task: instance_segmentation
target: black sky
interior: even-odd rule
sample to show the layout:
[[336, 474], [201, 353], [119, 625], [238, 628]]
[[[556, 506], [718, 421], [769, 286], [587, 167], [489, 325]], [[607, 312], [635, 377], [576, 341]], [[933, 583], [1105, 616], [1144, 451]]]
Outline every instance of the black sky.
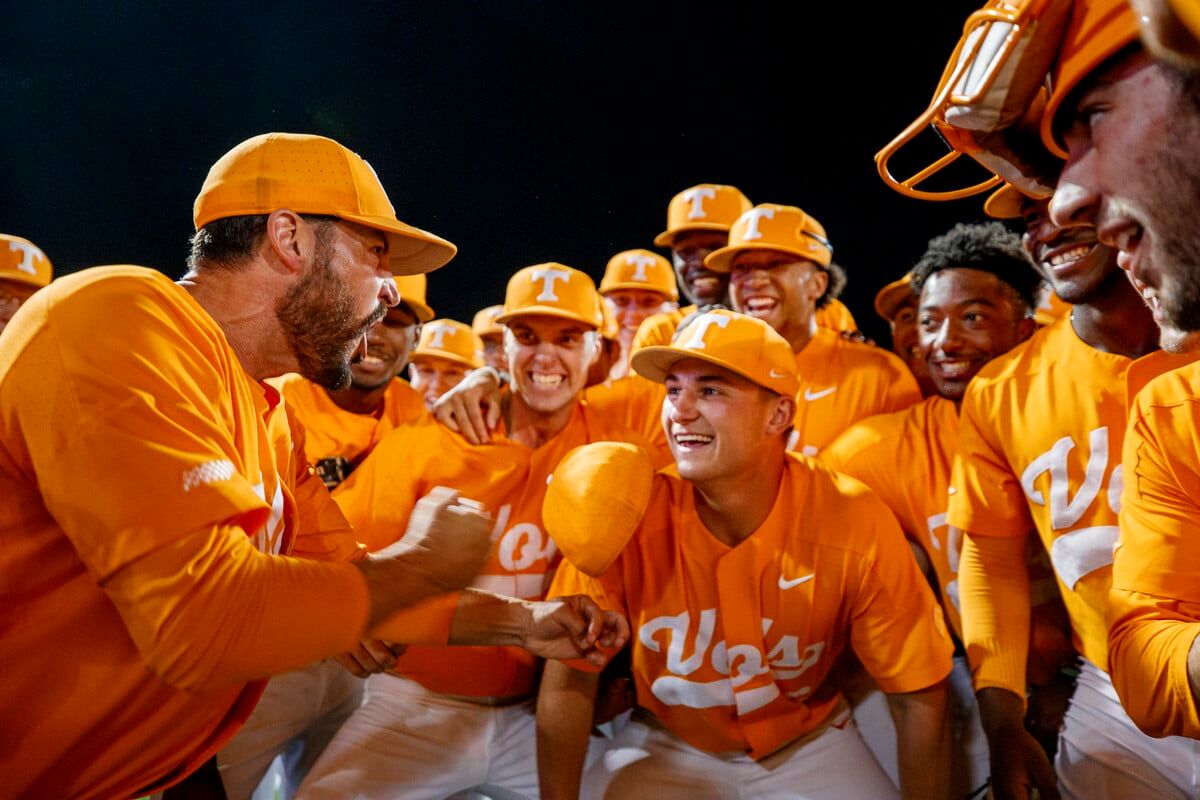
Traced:
[[929, 239], [957, 221], [981, 219], [981, 198], [937, 205], [904, 198], [887, 189], [875, 174], [872, 155], [924, 107], [972, 3], [913, 4], [911, 13], [880, 3], [696, 4], [458, 1], [392, 3], [0, 3], [5, 32], [0, 56], [0, 230], [26, 236], [47, 251], [59, 274], [102, 263], [139, 263], [181, 275], [191, 224], [191, 204], [211, 163], [239, 140], [274, 129], [332, 136], [372, 162], [401, 218], [458, 243], [459, 258], [430, 279], [430, 301], [439, 314], [466, 320], [480, 306], [500, 301], [508, 274], [534, 262], [557, 260], [600, 276], [607, 258], [623, 248], [651, 247], [672, 193], [699, 182], [734, 183], [754, 201], [797, 204], [823, 222], [851, 279], [844, 298], [868, 333], [881, 333], [869, 305], [876, 289], [911, 266]]

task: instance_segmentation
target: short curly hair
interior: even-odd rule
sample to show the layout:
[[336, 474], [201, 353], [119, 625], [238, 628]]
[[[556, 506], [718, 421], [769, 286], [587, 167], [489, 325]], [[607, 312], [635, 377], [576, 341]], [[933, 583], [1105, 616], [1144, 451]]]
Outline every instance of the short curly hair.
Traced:
[[931, 274], [950, 269], [974, 269], [992, 274], [1011, 288], [1031, 313], [1037, 304], [1036, 296], [1042, 280], [1023, 248], [1020, 237], [997, 221], [988, 223], [956, 224], [951, 230], [930, 240], [926, 250], [911, 270], [913, 291], [919, 294]]
[[816, 300], [815, 307], [819, 309], [823, 308], [839, 297], [847, 284], [847, 276], [845, 270], [837, 263], [832, 261], [825, 269], [828, 275], [827, 290]]

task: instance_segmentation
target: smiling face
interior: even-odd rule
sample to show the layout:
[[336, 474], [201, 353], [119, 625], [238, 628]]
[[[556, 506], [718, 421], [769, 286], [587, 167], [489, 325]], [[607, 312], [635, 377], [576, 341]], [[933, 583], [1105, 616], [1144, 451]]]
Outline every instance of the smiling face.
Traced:
[[470, 368], [461, 363], [443, 358], [422, 355], [414, 359], [410, 369], [410, 382], [414, 390], [421, 394], [426, 408], [430, 409], [443, 394], [458, 385], [465, 377]]
[[561, 410], [574, 401], [586, 383], [588, 367], [596, 352], [596, 331], [580, 322], [546, 315], [523, 315], [510, 320], [506, 326], [505, 347], [514, 389], [531, 409], [539, 413], [551, 414]]
[[808, 331], [816, 311], [816, 301], [823, 295], [828, 283], [828, 274], [815, 263], [782, 251], [770, 250], [745, 250], [737, 253], [732, 262], [731, 281], [731, 299], [735, 310], [764, 321], [791, 342], [799, 333]]
[[644, 289], [613, 289], [605, 293], [604, 298], [618, 324], [620, 340], [627, 346], [631, 343], [638, 328], [645, 319], [662, 310], [667, 298], [658, 292]]
[[947, 269], [932, 273], [924, 283], [919, 300], [920, 345], [925, 354], [928, 370], [939, 395], [957, 402], [961, 399], [970, 380], [990, 360], [1006, 352], [1032, 334], [1036, 324], [1026, 316], [1027, 306], [1019, 300], [1014, 290], [990, 272], [973, 269]]
[[1063, 134], [1069, 154], [1050, 207], [1053, 220], [1062, 227], [1082, 221], [1094, 226], [1101, 241], [1119, 250], [1118, 264], [1126, 270], [1160, 325], [1164, 349], [1186, 349], [1191, 332], [1200, 331], [1200, 161], [1194, 157], [1200, 146], [1200, 108], [1195, 91], [1182, 77], [1138, 50], [1119, 56], [1086, 80], [1063, 115], [1067, 123]]
[[725, 302], [729, 281], [729, 275], [713, 272], [704, 267], [704, 259], [710, 253], [726, 245], [728, 238], [726, 233], [718, 231], [687, 231], [677, 235], [672, 250], [672, 260], [679, 284], [684, 294], [695, 305], [705, 305]]
[[794, 401], [771, 392], [729, 370], [699, 359], [684, 358], [672, 365], [665, 378], [666, 395], [661, 412], [662, 422], [680, 477], [697, 484], [755, 474], [761, 465], [764, 441], [772, 437], [778, 437], [788, 428], [795, 412]]
[[1074, 305], [1089, 303], [1118, 288], [1125, 279], [1117, 263], [1117, 252], [1099, 241], [1095, 227], [1085, 219], [1078, 220], [1065, 227], [1058, 226], [1050, 219], [1048, 199], [1036, 200], [1024, 197], [1021, 207], [1022, 217], [1026, 227], [1021, 243], [1040, 274], [1050, 285], [1057, 296], [1065, 302]]
[[919, 382], [928, 382], [928, 373], [924, 352], [920, 345], [917, 308], [918, 298], [911, 294], [900, 303], [891, 321], [892, 351], [902, 359]]
[[398, 306], [389, 309], [383, 320], [367, 333], [367, 354], [362, 360], [351, 365], [352, 385], [356, 389], [368, 391], [386, 384], [404, 369], [419, 337], [418, 321], [414, 312], [402, 301]]

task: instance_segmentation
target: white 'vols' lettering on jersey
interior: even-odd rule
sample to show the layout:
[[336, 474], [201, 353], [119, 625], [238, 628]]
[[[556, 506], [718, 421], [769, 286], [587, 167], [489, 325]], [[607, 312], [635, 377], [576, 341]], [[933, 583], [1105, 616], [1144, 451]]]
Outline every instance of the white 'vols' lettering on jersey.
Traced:
[[22, 259], [14, 268], [30, 275], [36, 275], [35, 259], [38, 257], [45, 259], [44, 253], [34, 245], [21, 242], [9, 241], [9, 248], [10, 252], [20, 252], [22, 255]]
[[707, 217], [704, 207], [704, 200], [716, 197], [716, 191], [712, 188], [702, 187], [693, 189], [686, 191], [683, 195], [683, 199], [690, 204], [688, 219], [702, 219]]
[[[818, 662], [825, 647], [824, 642], [807, 645], [801, 653], [798, 635], [782, 635], [772, 646], [766, 638], [775, 621], [766, 617], [762, 621], [763, 639], [770, 649], [765, 655], [760, 648], [743, 643], [729, 648], [725, 641], [712, 642], [718, 609], [710, 608], [701, 611], [695, 636], [690, 643], [691, 656], [684, 657], [691, 631], [692, 615], [686, 610], [675, 616], [665, 615], [646, 621], [638, 630], [638, 641], [651, 652], [661, 653], [660, 634], [667, 633], [666, 670], [672, 674], [659, 676], [650, 688], [657, 699], [665, 704], [695, 708], [734, 706], [739, 714], [747, 714], [770, 703], [781, 694], [775, 682], [746, 691], [737, 691], [754, 677], [770, 672], [776, 680], [796, 680]], [[726, 677], [713, 681], [695, 681], [686, 679], [704, 664], [706, 656], [713, 670]], [[801, 698], [812, 692], [809, 685], [788, 693], [788, 697]]]
[[[961, 553], [962, 539], [963, 535], [961, 530], [948, 528], [948, 512], [928, 516], [926, 523], [932, 547], [936, 550], [942, 550], [943, 544], [937, 533], [945, 528], [947, 566], [952, 574], [957, 575]], [[957, 579], [948, 582], [945, 588], [945, 594], [956, 609], [961, 610], [958, 591]]]
[[[282, 489], [282, 482], [276, 474], [274, 482], [273, 494], [270, 503], [270, 513], [267, 521], [257, 532], [254, 537], [255, 545], [260, 551], [277, 555], [281, 553], [284, 540], [285, 523], [284, 516], [284, 495]], [[251, 488], [255, 493], [265, 504], [267, 502], [265, 491], [265, 475], [262, 480]]]
[[455, 331], [450, 325], [443, 323], [434, 323], [431, 328], [429, 343], [429, 347], [433, 349], [444, 350], [444, 340], [447, 335], [455, 336]]
[[[1052, 528], [1055, 532], [1066, 531], [1055, 538], [1050, 549], [1051, 561], [1060, 580], [1072, 590], [1076, 583], [1087, 574], [1112, 564], [1114, 547], [1119, 533], [1118, 525], [1103, 525], [1070, 530], [1081, 518], [1100, 493], [1109, 462], [1108, 430], [1105, 425], [1089, 432], [1089, 454], [1083, 480], [1074, 496], [1070, 496], [1068, 457], [1077, 445], [1070, 436], [1059, 439], [1049, 450], [1035, 458], [1021, 473], [1021, 485], [1030, 502], [1046, 507], [1047, 497], [1034, 485], [1043, 474], [1049, 475], [1049, 504]], [[1119, 463], [1110, 476], [1106, 499], [1114, 514], [1119, 513], [1122, 469]]]
[[646, 273], [646, 269], [656, 263], [655, 259], [647, 255], [633, 254], [626, 257], [626, 264], [635, 267], [635, 270], [632, 279], [636, 281], [647, 282], [649, 280]]
[[746, 220], [747, 224], [743, 239], [745, 241], [757, 240], [762, 238], [762, 234], [759, 230], [759, 223], [762, 218], [773, 219], [774, 215], [774, 208], [752, 208], [743, 214], [742, 219]]
[[558, 552], [555, 543], [538, 525], [528, 522], [517, 523], [510, 528], [508, 524], [512, 514], [512, 504], [504, 504], [497, 512], [491, 538], [496, 544], [497, 560], [506, 573], [488, 573], [486, 569], [471, 585], [476, 588], [522, 599], [541, 598], [545, 586], [545, 575]]
[[557, 281], [569, 282], [570, 274], [564, 270], [553, 268], [544, 268], [533, 271], [530, 280], [542, 282], [542, 289], [536, 298], [537, 302], [556, 302], [560, 301], [555, 289], [555, 285]]

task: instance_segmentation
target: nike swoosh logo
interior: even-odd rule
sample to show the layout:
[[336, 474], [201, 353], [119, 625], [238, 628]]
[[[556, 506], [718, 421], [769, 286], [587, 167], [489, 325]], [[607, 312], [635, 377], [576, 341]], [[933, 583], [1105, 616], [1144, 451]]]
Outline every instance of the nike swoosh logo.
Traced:
[[773, 379], [780, 379], [786, 377], [786, 373], [781, 372], [772, 368], [769, 371], [769, 376]]
[[833, 386], [826, 389], [820, 390], [815, 392], [808, 389], [805, 390], [804, 395], [805, 400], [811, 402], [831, 394], [835, 392], [837, 387]]
[[781, 575], [779, 578], [778, 585], [781, 590], [788, 590], [811, 580], [815, 577], [815, 572], [806, 576], [790, 580], [786, 579]]

